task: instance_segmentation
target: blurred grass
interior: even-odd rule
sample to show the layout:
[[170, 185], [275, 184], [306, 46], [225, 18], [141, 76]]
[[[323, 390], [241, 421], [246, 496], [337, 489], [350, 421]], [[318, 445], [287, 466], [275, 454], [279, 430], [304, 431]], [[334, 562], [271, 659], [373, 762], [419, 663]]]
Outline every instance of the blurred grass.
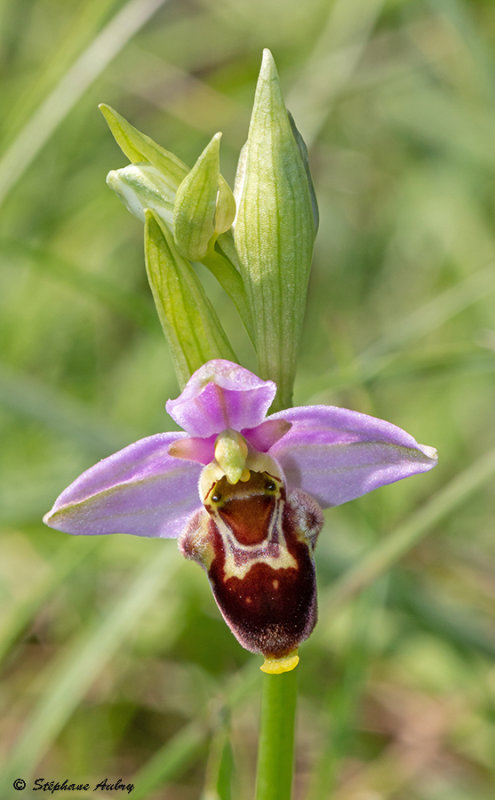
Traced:
[[[71, 538], [43, 528], [40, 519], [58, 493], [79, 471], [130, 440], [171, 427], [163, 403], [178, 390], [145, 281], [141, 229], [104, 185], [105, 174], [124, 163], [95, 107], [103, 100], [118, 108], [136, 125], [191, 164], [216, 129], [223, 130], [222, 172], [232, 181], [238, 151], [244, 140], [262, 46], [273, 49], [291, 110], [309, 146], [321, 218], [296, 393], [297, 403], [330, 402], [384, 416], [440, 450], [436, 472], [391, 486], [329, 513], [318, 547], [321, 621], [301, 653], [296, 799], [380, 800], [493, 800], [495, 600], [493, 519], [494, 267], [495, 6], [488, 0], [375, 0], [368, 2], [205, 0], [139, 2], [0, 2], [1, 105], [0, 180], [3, 200], [0, 227], [0, 385], [2, 558], [0, 568], [2, 678], [0, 744], [5, 773], [96, 781], [107, 775], [134, 782], [139, 797], [181, 800], [204, 798], [228, 798], [232, 763], [236, 799], [251, 797], [256, 746], [258, 664], [239, 648], [220, 619], [203, 576], [192, 564], [182, 564], [173, 544], [113, 536], [104, 541]], [[253, 364], [233, 308], [206, 276], [207, 286], [240, 357]]]

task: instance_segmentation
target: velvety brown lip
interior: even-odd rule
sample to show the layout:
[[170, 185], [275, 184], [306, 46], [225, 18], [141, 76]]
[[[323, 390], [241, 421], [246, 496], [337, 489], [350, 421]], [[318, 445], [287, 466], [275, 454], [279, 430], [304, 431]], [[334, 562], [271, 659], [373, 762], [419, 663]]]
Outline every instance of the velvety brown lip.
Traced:
[[294, 561], [294, 566], [289, 568], [275, 568], [264, 562], [262, 557], [245, 557], [251, 560], [252, 566], [244, 577], [225, 577], [225, 554], [221, 537], [213, 523], [211, 530], [213, 547], [216, 554], [208, 573], [216, 601], [231, 629], [244, 647], [253, 652], [262, 652], [265, 656], [280, 657], [292, 651], [309, 635], [316, 621], [316, 587], [314, 565], [310, 546], [298, 537], [295, 524], [295, 514], [288, 503], [283, 510], [283, 528], [287, 548]]

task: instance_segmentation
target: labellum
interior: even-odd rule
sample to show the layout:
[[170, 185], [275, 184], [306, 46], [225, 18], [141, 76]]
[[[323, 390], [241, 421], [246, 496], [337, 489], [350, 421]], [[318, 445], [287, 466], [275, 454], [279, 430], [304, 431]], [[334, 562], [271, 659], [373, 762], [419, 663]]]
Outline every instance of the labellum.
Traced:
[[242, 646], [252, 652], [261, 652], [265, 657], [265, 671], [278, 672], [281, 663], [297, 664], [296, 650], [299, 644], [311, 634], [317, 619], [316, 584], [313, 551], [323, 520], [321, 510], [315, 501], [301, 490], [294, 491], [288, 496], [280, 473], [273, 461], [264, 471], [247, 470], [236, 483], [230, 483], [226, 475], [219, 477], [212, 465], [205, 468], [200, 484], [204, 510], [194, 515], [179, 542], [183, 554], [201, 564], [207, 572], [216, 602], [225, 620]]

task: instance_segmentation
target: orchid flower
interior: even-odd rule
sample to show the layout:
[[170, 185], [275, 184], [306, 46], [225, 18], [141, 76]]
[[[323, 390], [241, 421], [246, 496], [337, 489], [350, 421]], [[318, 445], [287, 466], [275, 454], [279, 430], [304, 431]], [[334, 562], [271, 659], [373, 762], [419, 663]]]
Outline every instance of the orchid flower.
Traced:
[[266, 671], [279, 672], [297, 665], [297, 646], [310, 635], [316, 621], [316, 587], [313, 551], [323, 523], [322, 508], [339, 505], [379, 487], [432, 468], [436, 463], [436, 450], [418, 444], [412, 436], [389, 422], [347, 409], [323, 405], [295, 407], [266, 416], [276, 393], [276, 385], [229, 361], [218, 359], [207, 362], [192, 375], [179, 397], [166, 403], [167, 412], [185, 432], [161, 433], [139, 440], [96, 464], [78, 478], [61, 494], [44, 520], [48, 526], [73, 534], [101, 534], [124, 533], [150, 537], [178, 537], [181, 552], [205, 568], [219, 609], [238, 641], [248, 650], [264, 654]]

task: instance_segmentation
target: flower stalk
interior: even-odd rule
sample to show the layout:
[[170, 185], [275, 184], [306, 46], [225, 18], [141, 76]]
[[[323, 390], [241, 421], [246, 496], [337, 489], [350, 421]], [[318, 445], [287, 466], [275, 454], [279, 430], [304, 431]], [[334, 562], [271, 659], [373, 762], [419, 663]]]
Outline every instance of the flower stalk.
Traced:
[[297, 669], [278, 675], [265, 674], [263, 678], [259, 744], [255, 800], [290, 800], [292, 784], [295, 722], [297, 691]]

